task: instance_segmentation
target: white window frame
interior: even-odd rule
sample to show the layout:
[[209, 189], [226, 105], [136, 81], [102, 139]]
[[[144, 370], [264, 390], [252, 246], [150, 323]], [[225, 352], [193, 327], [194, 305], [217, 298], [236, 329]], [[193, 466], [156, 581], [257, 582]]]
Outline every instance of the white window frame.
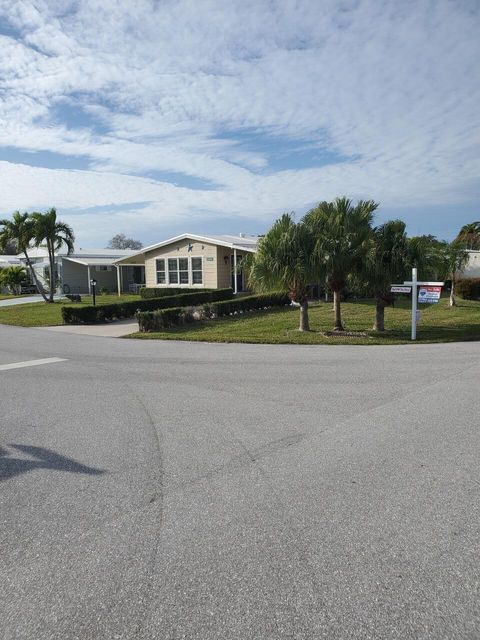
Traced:
[[[190, 257], [189, 266], [189, 279], [191, 283], [191, 286], [195, 286], [202, 287], [204, 286], [204, 268], [203, 257], [201, 256], [192, 256]], [[194, 283], [193, 280], [193, 264], [192, 266], [193, 259], [197, 260], [198, 259], [200, 260], [201, 266], [200, 272], [201, 272], [202, 279], [201, 283]], [[195, 271], [199, 271], [197, 268]]]
[[[175, 288], [196, 288], [194, 287], [204, 288], [205, 284], [204, 256], [199, 255], [185, 256], [173, 256], [164, 256], [155, 258], [155, 274], [156, 286], [170, 287]], [[178, 262], [179, 259], [186, 259], [188, 262], [188, 283], [180, 283], [170, 282], [170, 274], [168, 262], [169, 259], [177, 260], [177, 272], [179, 275]], [[197, 259], [201, 260], [202, 283], [193, 283], [193, 277], [192, 260]], [[158, 283], [158, 277], [157, 260], [164, 260], [165, 270], [165, 283]], [[199, 271], [197, 268], [195, 271]]]
[[[155, 280], [157, 285], [167, 286], [167, 267], [166, 258], [156, 258], [155, 261]], [[158, 282], [158, 273], [163, 271], [165, 281], [162, 283]], [[163, 260], [164, 264], [164, 266], [163, 270], [157, 268], [158, 266], [156, 261]]]

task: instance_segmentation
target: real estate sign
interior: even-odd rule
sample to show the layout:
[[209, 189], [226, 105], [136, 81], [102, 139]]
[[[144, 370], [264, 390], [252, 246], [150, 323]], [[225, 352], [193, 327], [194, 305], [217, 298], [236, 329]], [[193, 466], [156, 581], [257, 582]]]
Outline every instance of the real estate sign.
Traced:
[[418, 293], [418, 302], [423, 303], [438, 303], [439, 301], [442, 288], [441, 286], [430, 286], [420, 285]]

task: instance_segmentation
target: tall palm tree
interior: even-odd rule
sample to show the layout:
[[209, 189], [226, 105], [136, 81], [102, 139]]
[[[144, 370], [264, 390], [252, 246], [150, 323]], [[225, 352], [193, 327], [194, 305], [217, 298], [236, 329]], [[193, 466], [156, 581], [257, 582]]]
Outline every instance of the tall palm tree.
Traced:
[[32, 217], [34, 225], [34, 240], [37, 247], [45, 243], [47, 248], [49, 261], [49, 291], [48, 302], [52, 303], [54, 299], [54, 294], [56, 290], [56, 280], [55, 255], [62, 246], [66, 245], [68, 254], [72, 253], [74, 246], [74, 234], [72, 228], [67, 224], [57, 219], [57, 213], [55, 208], [52, 208], [44, 213], [33, 212]]
[[23, 254], [33, 281], [38, 291], [43, 297], [46, 302], [47, 297], [43, 287], [39, 281], [35, 270], [33, 267], [28, 251], [35, 237], [35, 233], [34, 224], [31, 216], [27, 212], [21, 213], [15, 210], [11, 220], [6, 219], [0, 220], [0, 247], [4, 247], [9, 243], [14, 243], [16, 254]]
[[374, 295], [376, 302], [375, 320], [373, 327], [374, 331], [383, 332], [385, 328], [384, 323], [385, 307], [392, 303], [394, 298], [390, 292], [390, 285], [399, 280], [405, 272], [408, 259], [408, 249], [405, 223], [400, 220], [391, 220], [373, 229], [369, 250], [366, 257], [364, 275], [368, 287]]
[[306, 226], [302, 223], [296, 223], [292, 214], [285, 213], [274, 223], [272, 227], [260, 241], [256, 252], [249, 260], [247, 266], [247, 277], [249, 285], [258, 291], [268, 291], [273, 289], [286, 290], [291, 300], [300, 305], [300, 316], [299, 331], [309, 331], [308, 304], [308, 296], [309, 284], [315, 281], [315, 276], [317, 272], [314, 262], [314, 239]]
[[[334, 298], [334, 330], [341, 332], [344, 328], [342, 322], [340, 296], [350, 274], [360, 271], [368, 249], [368, 245], [372, 230], [371, 226], [374, 211], [378, 208], [378, 204], [372, 201], [359, 201], [355, 207], [350, 199], [343, 197], [337, 199], [333, 202], [322, 202], [306, 214], [303, 219], [315, 239], [315, 251], [317, 264], [325, 271], [328, 285], [333, 292]], [[318, 273], [316, 280], [321, 280]]]
[[454, 242], [458, 242], [463, 245], [465, 249], [470, 250], [480, 250], [480, 221], [476, 221], [465, 225], [461, 228]]

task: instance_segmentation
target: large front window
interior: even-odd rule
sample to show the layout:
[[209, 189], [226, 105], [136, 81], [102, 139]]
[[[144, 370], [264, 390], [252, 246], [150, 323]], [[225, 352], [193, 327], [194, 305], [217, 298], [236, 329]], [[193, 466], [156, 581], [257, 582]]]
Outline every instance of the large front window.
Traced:
[[191, 257], [187, 258], [162, 258], [156, 260], [156, 278], [157, 284], [174, 285], [196, 285], [203, 284], [203, 262], [201, 257]]
[[188, 258], [168, 258], [168, 268], [169, 284], [189, 284], [189, 279]]

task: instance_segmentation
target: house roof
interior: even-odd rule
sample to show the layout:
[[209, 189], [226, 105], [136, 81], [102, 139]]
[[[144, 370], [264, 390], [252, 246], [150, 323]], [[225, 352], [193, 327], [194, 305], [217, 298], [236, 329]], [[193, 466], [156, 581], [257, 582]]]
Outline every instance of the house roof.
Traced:
[[[133, 250], [129, 249], [123, 250], [99, 248], [77, 248], [71, 253], [69, 257], [75, 257], [84, 258], [88, 257], [107, 258], [119, 258], [128, 256], [137, 253]], [[48, 252], [45, 247], [39, 246], [41, 247], [34, 247], [29, 250], [29, 256], [32, 258], [37, 258], [48, 257]], [[67, 257], [68, 254], [66, 249], [61, 249], [56, 255], [63, 257]], [[23, 254], [19, 254], [19, 257], [23, 257]]]
[[17, 256], [13, 255], [0, 255], [0, 267], [4, 268], [3, 267], [15, 265], [21, 265], [21, 261], [20, 260]]
[[155, 244], [142, 248], [140, 251], [134, 252], [115, 261], [120, 264], [124, 259], [138, 255], [142, 255], [148, 252], [179, 241], [190, 239], [226, 247], [232, 249], [238, 249], [249, 252], [255, 253], [259, 237], [250, 235], [201, 235], [185, 233]]
[[115, 257], [108, 258], [102, 257], [78, 257], [75, 255], [71, 255], [69, 256], [63, 256], [62, 259], [71, 262], [79, 264], [86, 266], [113, 266], [115, 263]]

